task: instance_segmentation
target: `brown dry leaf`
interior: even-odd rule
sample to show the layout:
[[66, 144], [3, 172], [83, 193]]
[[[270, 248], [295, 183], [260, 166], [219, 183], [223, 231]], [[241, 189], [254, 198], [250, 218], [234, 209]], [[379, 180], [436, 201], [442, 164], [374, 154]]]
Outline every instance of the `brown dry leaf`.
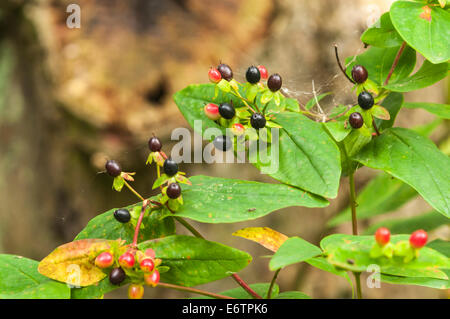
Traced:
[[271, 251], [276, 252], [278, 249], [288, 237], [287, 236], [272, 229], [267, 227], [248, 227], [250, 228], [245, 228], [237, 231], [233, 233], [233, 235], [245, 238], [251, 240], [260, 244]]
[[38, 270], [41, 274], [55, 280], [82, 287], [91, 285], [96, 283], [103, 279], [106, 275], [102, 270], [95, 266], [94, 262], [96, 257], [100, 252], [108, 250], [118, 246], [121, 242], [117, 241], [100, 239], [84, 239], [75, 241], [59, 246], [39, 263]]

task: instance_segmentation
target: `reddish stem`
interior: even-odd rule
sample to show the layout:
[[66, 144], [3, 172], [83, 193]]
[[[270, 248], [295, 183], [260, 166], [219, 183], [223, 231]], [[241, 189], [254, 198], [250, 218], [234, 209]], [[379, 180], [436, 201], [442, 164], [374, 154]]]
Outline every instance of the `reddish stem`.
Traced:
[[384, 83], [384, 85], [387, 85], [395, 69], [404, 50], [406, 46], [406, 42], [403, 42], [395, 58], [390, 70], [386, 79]]
[[136, 226], [133, 240], [132, 247], [136, 248], [137, 247], [138, 237], [140, 229], [140, 228], [146, 208], [148, 204], [148, 200], [144, 200], [140, 215], [137, 223]]
[[355, 81], [348, 76], [340, 61], [338, 53], [338, 48], [337, 44], [334, 44], [336, 60], [337, 60], [337, 63], [340, 69], [345, 76], [351, 83], [355, 84]]
[[235, 281], [245, 290], [256, 299], [262, 299], [262, 297], [260, 296], [246, 283], [236, 274], [233, 274], [232, 276]]

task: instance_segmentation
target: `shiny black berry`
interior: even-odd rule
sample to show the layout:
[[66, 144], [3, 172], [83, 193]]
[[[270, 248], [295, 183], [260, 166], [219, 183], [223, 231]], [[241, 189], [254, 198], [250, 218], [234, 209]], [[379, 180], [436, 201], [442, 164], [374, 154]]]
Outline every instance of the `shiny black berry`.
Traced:
[[219, 105], [219, 112], [222, 117], [226, 119], [232, 119], [235, 115], [236, 112], [232, 104], [230, 103], [223, 103]]
[[258, 83], [259, 82], [261, 77], [260, 72], [258, 68], [254, 66], [251, 66], [247, 69], [246, 74], [246, 79], [249, 83], [254, 84]]
[[122, 223], [126, 223], [130, 221], [131, 217], [130, 212], [126, 209], [116, 209], [118, 210], [114, 211], [114, 216], [117, 221]]
[[124, 270], [121, 268], [113, 268], [110, 273], [109, 275], [109, 279], [112, 285], [120, 285], [124, 280], [126, 276]]
[[168, 176], [170, 177], [175, 175], [178, 171], [178, 165], [174, 160], [170, 159], [166, 159], [163, 165], [164, 173]]
[[148, 146], [150, 150], [150, 151], [155, 152], [159, 152], [161, 150], [162, 146], [162, 144], [158, 137], [151, 137], [148, 142]]
[[372, 95], [368, 92], [364, 91], [360, 93], [358, 97], [358, 103], [360, 107], [366, 110], [370, 109], [374, 104], [374, 100]]
[[107, 172], [110, 176], [115, 177], [119, 176], [121, 172], [121, 167], [116, 161], [112, 160], [108, 160], [105, 165], [105, 168]]
[[172, 183], [170, 184], [169, 184], [166, 190], [166, 193], [169, 198], [174, 199], [178, 198], [181, 194], [181, 188], [179, 184], [177, 183]]
[[364, 66], [360, 65], [356, 65], [354, 66], [353, 67], [351, 73], [353, 80], [357, 83], [363, 83], [367, 80], [368, 76], [368, 73]]
[[233, 79], [233, 73], [231, 68], [226, 64], [220, 64], [217, 68], [221, 75], [223, 79], [229, 81]]
[[274, 92], [278, 91], [281, 88], [282, 84], [282, 79], [280, 75], [278, 74], [272, 74], [269, 78], [267, 84], [269, 89]]
[[358, 129], [362, 127], [364, 122], [362, 115], [358, 112], [353, 112], [355, 113], [351, 113], [349, 117], [349, 122], [352, 127], [356, 129]]
[[264, 116], [260, 113], [253, 113], [250, 119], [251, 126], [255, 129], [258, 130], [265, 127], [266, 124], [266, 120]]
[[215, 147], [216, 148], [222, 151], [227, 151], [232, 147], [232, 143], [230, 138], [228, 136], [224, 135], [219, 135], [221, 136], [218, 136], [214, 139], [213, 144]]

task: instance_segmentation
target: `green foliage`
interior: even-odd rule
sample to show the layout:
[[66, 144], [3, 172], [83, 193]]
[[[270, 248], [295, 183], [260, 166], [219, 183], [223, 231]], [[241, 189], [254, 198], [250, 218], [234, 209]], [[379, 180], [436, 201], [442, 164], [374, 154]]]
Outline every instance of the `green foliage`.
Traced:
[[297, 291], [289, 291], [287, 292], [283, 292], [279, 294], [278, 295], [275, 299], [311, 299], [311, 297], [301, 292]]
[[269, 267], [273, 271], [287, 266], [296, 263], [302, 262], [317, 256], [321, 254], [322, 252], [318, 247], [298, 237], [291, 237], [285, 241], [273, 256], [270, 261]]
[[448, 104], [425, 103], [415, 103], [407, 102], [409, 103], [404, 103], [403, 107], [411, 109], [420, 108], [424, 109], [431, 113], [436, 115], [444, 119], [450, 119], [450, 105]]
[[[249, 293], [242, 288], [238, 287], [238, 288], [231, 289], [220, 293], [220, 295], [223, 295], [239, 299], [255, 299]], [[255, 284], [249, 284], [250, 288], [254, 290], [258, 295], [262, 296], [266, 296], [270, 286], [270, 283], [257, 283]], [[271, 297], [276, 299], [277, 296], [279, 296], [279, 287], [276, 283], [272, 288], [272, 292]], [[214, 298], [206, 296], [200, 296], [193, 299], [214, 299]]]
[[401, 45], [403, 41], [401, 37], [395, 29], [391, 21], [389, 12], [385, 12], [380, 18], [374, 25], [369, 28], [362, 34], [361, 39], [362, 42], [376, 47], [386, 48], [389, 47], [397, 47]]

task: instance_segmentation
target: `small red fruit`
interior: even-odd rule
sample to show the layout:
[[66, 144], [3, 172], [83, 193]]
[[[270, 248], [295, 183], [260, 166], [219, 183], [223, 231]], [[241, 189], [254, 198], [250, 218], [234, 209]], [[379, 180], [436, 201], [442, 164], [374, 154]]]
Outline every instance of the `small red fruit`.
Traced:
[[107, 268], [113, 265], [114, 259], [111, 253], [109, 252], [102, 252], [96, 257], [95, 261], [95, 265], [100, 268]]
[[410, 235], [409, 241], [412, 247], [417, 249], [421, 248], [426, 244], [427, 240], [427, 233], [423, 230], [417, 230]]
[[384, 227], [380, 227], [376, 232], [375, 234], [375, 238], [377, 242], [380, 246], [383, 246], [389, 242], [390, 238], [390, 230]]
[[212, 83], [218, 83], [222, 78], [221, 73], [215, 68], [210, 68], [209, 72], [208, 73], [209, 78]]
[[215, 104], [211, 103], [205, 105], [204, 110], [205, 113], [208, 118], [215, 121], [216, 120], [218, 120], [221, 116], [219, 112], [219, 106]]
[[149, 273], [153, 271], [154, 267], [154, 263], [152, 259], [150, 258], [145, 258], [140, 262], [140, 266], [141, 270], [147, 273]]
[[160, 279], [160, 274], [158, 270], [154, 270], [154, 272], [150, 274], [146, 274], [144, 275], [144, 279], [147, 285], [154, 287], [159, 283]]
[[120, 256], [119, 259], [119, 264], [124, 268], [131, 268], [134, 266], [135, 260], [134, 255], [129, 252], [126, 252]]
[[156, 257], [155, 251], [153, 249], [149, 248], [147, 249], [146, 249], [144, 253], [145, 253], [145, 255], [153, 259]]
[[144, 288], [142, 285], [138, 284], [130, 284], [129, 287], [128, 291], [128, 295], [129, 299], [142, 299], [144, 292]]
[[261, 65], [257, 66], [258, 70], [259, 69], [261, 77], [261, 79], [267, 79], [268, 77], [268, 72], [265, 66]]
[[243, 125], [239, 123], [236, 123], [232, 125], [231, 130], [234, 135], [239, 136], [245, 133], [245, 129]]

